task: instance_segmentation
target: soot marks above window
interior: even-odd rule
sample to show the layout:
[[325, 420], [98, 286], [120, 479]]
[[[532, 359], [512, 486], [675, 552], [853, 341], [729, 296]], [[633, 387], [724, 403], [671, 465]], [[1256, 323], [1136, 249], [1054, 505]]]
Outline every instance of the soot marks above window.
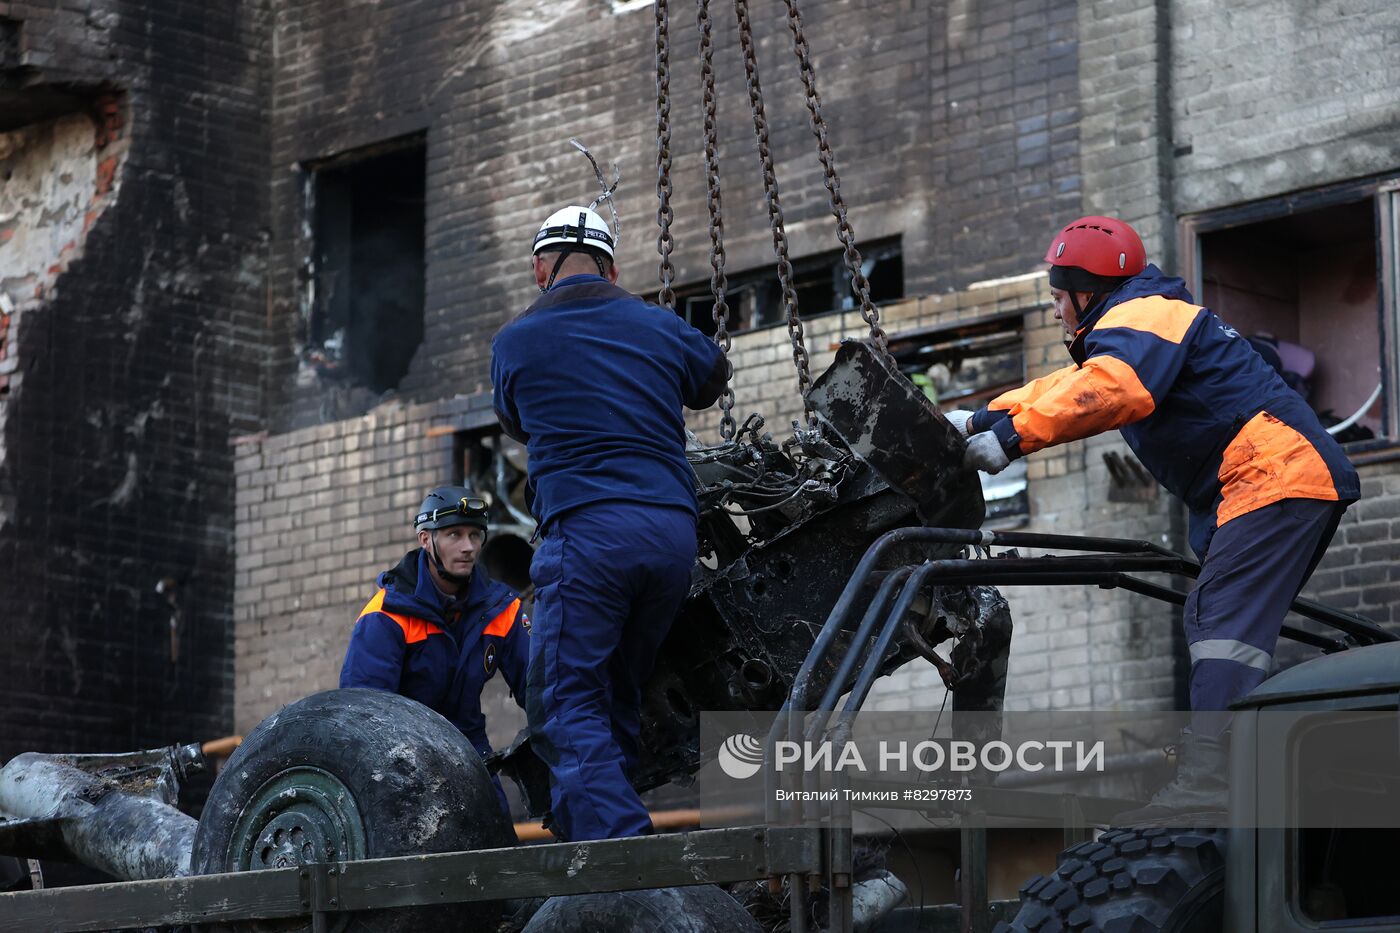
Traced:
[[[857, 300], [850, 286], [850, 277], [841, 251], [837, 250], [793, 261], [794, 283], [800, 313], [804, 318], [839, 310], [856, 308]], [[782, 291], [775, 265], [728, 275], [726, 299], [730, 309], [729, 330], [735, 332], [782, 324], [785, 320]], [[905, 297], [901, 243], [898, 237], [862, 245], [862, 270], [869, 281], [871, 299], [878, 305]], [[691, 325], [712, 336], [716, 328], [713, 319], [713, 297], [708, 280], [676, 288], [676, 309]]]

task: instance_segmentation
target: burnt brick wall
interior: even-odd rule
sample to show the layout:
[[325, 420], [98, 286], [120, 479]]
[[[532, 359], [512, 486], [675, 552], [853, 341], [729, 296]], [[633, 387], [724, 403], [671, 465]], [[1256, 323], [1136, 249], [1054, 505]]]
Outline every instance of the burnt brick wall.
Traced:
[[[19, 24], [19, 58], [5, 75], [7, 88], [62, 85], [70, 91], [121, 100], [120, 108], [97, 109], [98, 124], [120, 134], [125, 156], [102, 214], [6, 337], [19, 376], [5, 398], [0, 460], [0, 591], [4, 594], [6, 650], [0, 653], [0, 760], [23, 750], [112, 750], [215, 737], [232, 725], [233, 465], [228, 436], [257, 426], [264, 298], [266, 135], [263, 126], [266, 4], [162, 4], [97, 0], [81, 3], [0, 3], [0, 15]], [[173, 608], [155, 588], [163, 578], [172, 578], [181, 619], [177, 658], [171, 658], [169, 621]]]
[[[278, 6], [272, 118], [273, 178], [272, 314], [278, 330], [268, 410], [272, 431], [356, 415], [375, 401], [325, 385], [299, 358], [305, 327], [303, 276], [306, 163], [412, 132], [427, 131], [427, 336], [398, 394], [418, 402], [487, 388], [485, 343], [503, 321], [529, 301], [533, 289], [525, 265], [531, 235], [551, 207], [595, 191], [591, 171], [566, 140], [575, 135], [622, 169], [623, 285], [642, 292], [656, 288], [653, 8], [614, 13], [606, 1], [345, 4], [321, 1]], [[1066, 0], [1025, 0], [941, 5], [895, 0], [808, 4], [806, 28], [855, 231], [862, 240], [903, 235], [907, 295], [925, 294], [1034, 268], [1036, 257], [1021, 248], [1025, 230], [1041, 231], [1079, 207], [1075, 4]], [[795, 257], [837, 247], [783, 8], [764, 1], [752, 9], [775, 155]], [[715, 43], [729, 269], [769, 267], [772, 255], [735, 24], [727, 10], [716, 8]], [[674, 7], [671, 15], [673, 138], [678, 280], [695, 281], [709, 277], [696, 24], [692, 7]]]
[[[1214, 5], [1193, 1], [1103, 0], [928, 4], [863, 0], [808, 6], [808, 32], [856, 231], [862, 240], [903, 235], [908, 302], [888, 310], [894, 330], [957, 319], [1010, 300], [1027, 310], [1026, 375], [1039, 376], [1066, 363], [1056, 324], [1038, 299], [1042, 281], [1015, 277], [1038, 267], [1039, 249], [1055, 223], [1088, 211], [1117, 214], [1137, 225], [1155, 262], [1176, 270], [1176, 228], [1182, 212], [1224, 206], [1248, 191], [1291, 190], [1396, 166], [1382, 129], [1394, 122], [1370, 42], [1394, 32], [1393, 3], [1363, 0], [1329, 30], [1358, 53], [1342, 61], [1295, 54], [1287, 66], [1304, 72], [1284, 98], [1228, 89], [1238, 73], [1272, 73], [1280, 40], [1302, 48], [1313, 40], [1306, 3]], [[289, 444], [312, 444], [310, 430], [369, 437], [351, 416], [368, 401], [339, 398], [298, 365], [305, 181], [296, 165], [411, 132], [426, 132], [428, 153], [428, 333], [413, 372], [400, 388], [410, 440], [441, 399], [487, 392], [487, 340], [504, 319], [531, 298], [523, 245], [549, 206], [593, 192], [589, 171], [565, 141], [577, 135], [622, 169], [623, 285], [643, 292], [655, 287], [651, 7], [615, 14], [606, 0], [554, 3], [391, 4], [343, 9], [326, 1], [278, 9], [274, 88], [272, 319], [278, 330], [266, 411], [273, 432], [333, 421], [287, 434]], [[1184, 658], [1178, 611], [1129, 594], [1068, 588], [1018, 596], [1012, 701], [1022, 706], [1168, 706], [1180, 703]], [[1110, 503], [1104, 454], [1130, 455], [1116, 433], [1039, 454], [1030, 461], [1031, 529], [1145, 538], [1184, 550], [1184, 513], [1166, 494], [1148, 502]], [[771, 4], [755, 3], [760, 59], [794, 255], [811, 255], [835, 245], [787, 34]], [[1379, 462], [1362, 467], [1367, 500], [1352, 509], [1309, 592], [1389, 618], [1393, 601], [1394, 466]], [[771, 256], [733, 25], [721, 17], [715, 27], [727, 244], [731, 270], [768, 266]], [[694, 13], [674, 9], [672, 76], [679, 283], [709, 276]], [[274, 634], [248, 615], [240, 634], [240, 724], [274, 708], [311, 682], [325, 686], [364, 581], [325, 602], [322, 646], [284, 671]], [[779, 430], [795, 408], [785, 334], [780, 327], [737, 337], [739, 410], [760, 409]], [[876, 705], [936, 704], [937, 686], [917, 672], [882, 683]], [[861, 330], [851, 314], [808, 322], [817, 367], [831, 338]], [[361, 554], [347, 580], [367, 581], [386, 551]], [[1306, 130], [1278, 161], [1262, 158], [1293, 125]], [[433, 474], [414, 454], [405, 467], [415, 483]], [[1335, 99], [1353, 78], [1367, 89], [1340, 105]], [[272, 474], [263, 474], [264, 496], [281, 499]], [[309, 453], [311, 474], [336, 462]], [[712, 433], [714, 414], [693, 421]]]

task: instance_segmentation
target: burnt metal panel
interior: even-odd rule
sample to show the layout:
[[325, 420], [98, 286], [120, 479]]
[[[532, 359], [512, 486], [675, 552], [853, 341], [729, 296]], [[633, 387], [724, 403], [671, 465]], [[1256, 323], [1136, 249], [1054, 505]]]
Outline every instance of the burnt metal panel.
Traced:
[[892, 360], [864, 341], [843, 340], [831, 366], [815, 381], [807, 397], [819, 416], [856, 454], [875, 469], [889, 484], [915, 500], [921, 524], [932, 526], [977, 528], [986, 514], [977, 472], [962, 469], [965, 441], [913, 383], [894, 367]]

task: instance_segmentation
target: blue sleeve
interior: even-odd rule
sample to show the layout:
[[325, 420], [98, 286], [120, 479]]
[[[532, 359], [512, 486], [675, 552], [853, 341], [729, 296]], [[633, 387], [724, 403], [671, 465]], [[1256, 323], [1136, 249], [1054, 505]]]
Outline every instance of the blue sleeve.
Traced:
[[495, 414], [505, 434], [521, 443], [528, 443], [529, 437], [520, 425], [519, 415], [513, 403], [509, 375], [498, 348], [499, 336], [492, 344], [492, 366], [493, 406]]
[[984, 406], [973, 414], [970, 420], [970, 433], [974, 434], [992, 430], [998, 422], [1008, 419], [1010, 414], [1007, 410], [994, 410]]
[[359, 687], [397, 692], [401, 683], [403, 662], [406, 648], [402, 631], [394, 621], [381, 613], [371, 612], [361, 617], [355, 624], [341, 670], [339, 684], [340, 688]]
[[693, 410], [701, 410], [713, 405], [723, 392], [729, 376], [729, 362], [718, 345], [709, 337], [676, 316], [675, 318], [682, 345], [685, 363], [685, 370], [682, 382], [684, 405]]
[[502, 641], [499, 668], [513, 696], [522, 709], [525, 707], [525, 692], [529, 662], [530, 636], [529, 621], [523, 607], [517, 612], [517, 618]]

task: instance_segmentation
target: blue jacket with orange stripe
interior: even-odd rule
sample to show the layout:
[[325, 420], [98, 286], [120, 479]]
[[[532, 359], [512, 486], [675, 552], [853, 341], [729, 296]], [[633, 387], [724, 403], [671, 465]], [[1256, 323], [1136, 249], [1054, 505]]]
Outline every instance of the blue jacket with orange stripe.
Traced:
[[362, 611], [351, 634], [340, 677], [340, 687], [365, 687], [398, 693], [422, 703], [450, 720], [483, 755], [490, 753], [480, 701], [481, 689], [499, 668], [515, 698], [523, 704], [528, 655], [529, 623], [513, 590], [493, 580], [478, 565], [463, 595], [450, 599], [439, 592], [429, 573], [426, 553], [420, 548], [409, 552], [397, 566], [379, 576], [379, 589]]
[[1050, 446], [1118, 429], [1141, 462], [1166, 489], [1185, 501], [1191, 512], [1190, 545], [1203, 558], [1217, 526], [1286, 497], [1354, 502], [1359, 496], [1359, 477], [1337, 443], [1328, 435], [1309, 406], [1240, 335], [1209, 310], [1196, 305], [1181, 279], [1167, 277], [1151, 264], [1140, 274], [1128, 280], [1084, 317], [1069, 348], [1074, 364], [995, 398], [972, 417], [973, 432], [992, 430], [1011, 459]]

